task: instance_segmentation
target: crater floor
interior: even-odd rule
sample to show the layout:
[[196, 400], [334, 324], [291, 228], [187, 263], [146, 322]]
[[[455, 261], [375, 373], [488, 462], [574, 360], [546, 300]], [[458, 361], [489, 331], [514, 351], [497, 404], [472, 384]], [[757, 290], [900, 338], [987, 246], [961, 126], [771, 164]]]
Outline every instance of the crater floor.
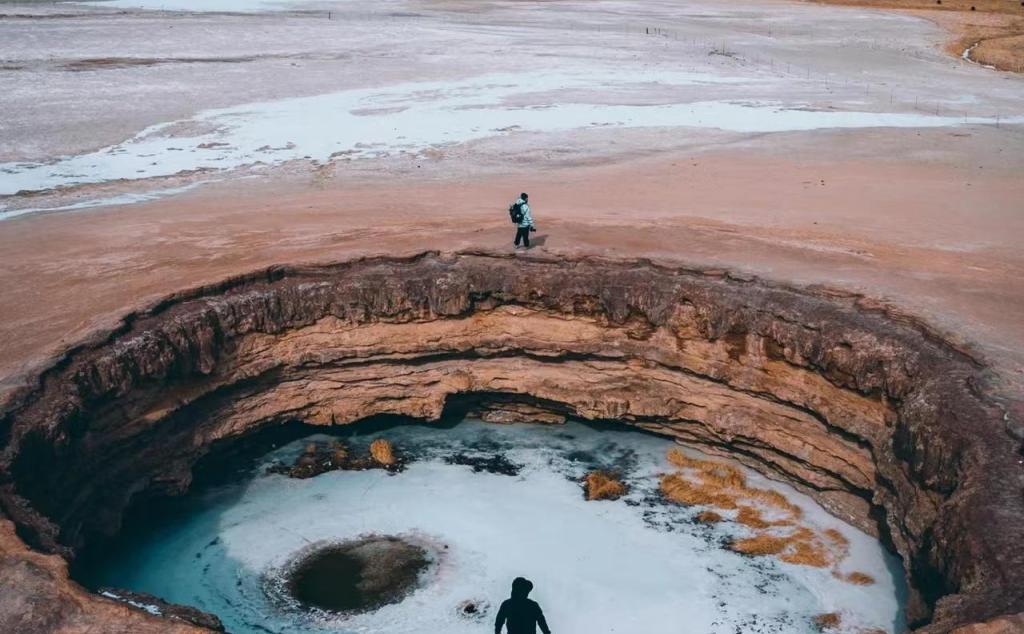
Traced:
[[[388, 632], [478, 632], [491, 621], [514, 576], [527, 576], [537, 585], [532, 597], [542, 604], [553, 630], [567, 632], [642, 632], [651, 633], [814, 632], [813, 618], [837, 611], [845, 631], [899, 631], [903, 589], [899, 564], [875, 539], [840, 521], [791, 488], [744, 469], [750, 485], [779, 491], [803, 510], [803, 524], [817, 531], [836, 529], [849, 541], [849, 552], [837, 566], [843, 572], [860, 571], [876, 579], [872, 585], [855, 585], [836, 578], [831, 569], [785, 564], [773, 558], [742, 556], [723, 547], [730, 539], [750, 535], [750, 530], [728, 519], [712, 526], [694, 520], [703, 507], [684, 507], [664, 500], [658, 492], [659, 475], [676, 469], [664, 456], [674, 442], [651, 434], [580, 424], [503, 426], [468, 419], [448, 429], [435, 425], [401, 426], [371, 433], [363, 426], [341, 432], [352, 451], [365, 451], [372, 438], [387, 437], [410, 463], [405, 471], [334, 471], [303, 480], [267, 472], [274, 463], [293, 463], [308, 443], [332, 441], [335, 437], [315, 434], [272, 451], [243, 480], [190, 494], [180, 515], [121, 543], [102, 567], [87, 574], [89, 583], [145, 592], [215, 613], [231, 632]], [[419, 586], [402, 600], [373, 611], [344, 615], [290, 608], [278, 600], [279, 575], [294, 555], [315, 544], [357, 539], [372, 534], [398, 535], [435, 553], [433, 563], [420, 575]], [[594, 468], [619, 472], [630, 491], [618, 500], [586, 501], [579, 480]], [[473, 616], [459, 613], [467, 600], [480, 608]], [[511, 476], [508, 463], [520, 468]]]

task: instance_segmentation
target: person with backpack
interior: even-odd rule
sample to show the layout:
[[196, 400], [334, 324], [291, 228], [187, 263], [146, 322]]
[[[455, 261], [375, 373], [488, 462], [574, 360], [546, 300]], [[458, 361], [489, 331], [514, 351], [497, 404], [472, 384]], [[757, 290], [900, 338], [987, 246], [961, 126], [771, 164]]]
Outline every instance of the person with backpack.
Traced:
[[528, 201], [528, 193], [521, 193], [519, 199], [509, 207], [509, 211], [512, 222], [517, 226], [517, 231], [515, 237], [514, 244], [517, 249], [522, 241], [524, 248], [530, 248], [529, 235], [531, 231], [535, 231], [534, 225]]
[[503, 627], [507, 624], [508, 634], [536, 634], [538, 625], [544, 634], [552, 634], [540, 606], [534, 601], [527, 598], [533, 587], [533, 583], [522, 577], [513, 579], [511, 597], [502, 603], [497, 615], [494, 628], [495, 634], [502, 634]]

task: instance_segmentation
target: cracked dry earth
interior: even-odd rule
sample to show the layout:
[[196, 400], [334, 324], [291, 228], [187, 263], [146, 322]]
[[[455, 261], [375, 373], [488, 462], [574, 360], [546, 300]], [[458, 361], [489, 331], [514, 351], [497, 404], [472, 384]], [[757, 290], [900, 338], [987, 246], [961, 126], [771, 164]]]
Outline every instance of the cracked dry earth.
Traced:
[[907, 619], [918, 632], [994, 632], [1015, 627], [1024, 608], [1024, 534], [1019, 441], [1008, 434], [981, 363], [921, 323], [858, 295], [785, 287], [718, 273], [669, 268], [641, 261], [425, 253], [416, 257], [367, 259], [315, 267], [275, 267], [166, 298], [67, 350], [0, 403], [0, 566], [3, 570], [0, 621], [20, 631], [192, 631], [216, 625], [196, 610], [168, 608], [163, 618], [87, 592], [68, 577], [67, 563], [87, 545], [116, 534], [128, 505], [187, 491], [196, 460], [259, 429], [295, 420], [337, 426], [385, 413], [436, 421], [452, 398], [473, 398], [485, 416], [504, 421], [571, 418], [622, 421], [732, 458], [808, 493], [836, 516], [881, 537], [902, 559], [910, 592]]

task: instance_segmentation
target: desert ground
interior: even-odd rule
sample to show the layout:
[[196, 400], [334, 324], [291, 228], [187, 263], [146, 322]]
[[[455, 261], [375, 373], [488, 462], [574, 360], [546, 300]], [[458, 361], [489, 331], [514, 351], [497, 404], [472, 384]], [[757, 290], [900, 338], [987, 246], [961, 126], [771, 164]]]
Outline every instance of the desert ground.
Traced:
[[[0, 2], [0, 403], [20, 393], [67, 352], [123, 326], [122, 317], [170, 296], [277, 265], [320, 265], [373, 256], [512, 254], [523, 262], [640, 259], [717, 278], [810, 288], [815, 297], [858, 297], [858, 307], [919, 327], [974, 359], [1011, 434], [1024, 439], [1024, 115], [1020, 3], [948, 1], [940, 10], [925, 2], [756, 0], [381, 0], [99, 0], [92, 2]], [[507, 209], [520, 192], [528, 192], [537, 229], [530, 250], [515, 250]], [[5, 525], [6, 551], [36, 557]]]
[[6, 382], [92, 328], [158, 296], [270, 264], [433, 250], [510, 250], [511, 234], [504, 209], [520, 190], [530, 192], [540, 230], [534, 252], [647, 257], [865, 294], [919, 316], [994, 363], [1011, 386], [1022, 382], [1024, 263], [1022, 79], [947, 54], [948, 31], [918, 14], [794, 2], [391, 2], [377, 3], [125, 2], [0, 4], [0, 91], [4, 113], [0, 151], [0, 249], [5, 300], [0, 307], [0, 370]]

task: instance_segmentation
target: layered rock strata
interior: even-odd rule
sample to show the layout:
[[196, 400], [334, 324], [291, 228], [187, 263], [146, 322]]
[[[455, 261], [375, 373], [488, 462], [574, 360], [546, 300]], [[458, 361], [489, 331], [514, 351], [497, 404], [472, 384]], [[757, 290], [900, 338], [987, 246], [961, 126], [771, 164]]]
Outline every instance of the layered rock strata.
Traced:
[[[1024, 506], [1020, 444], [1007, 433], [1000, 413], [986, 394], [983, 365], [924, 326], [856, 295], [779, 286], [716, 272], [683, 270], [642, 262], [426, 254], [412, 259], [370, 259], [319, 267], [278, 267], [179, 294], [124, 318], [122, 327], [70, 349], [0, 404], [0, 509], [18, 530], [1, 541], [3, 574], [40, 557], [47, 561], [46, 578], [7, 587], [0, 605], [0, 624], [11, 622], [13, 606], [19, 604], [38, 631], [75, 631], [74, 623], [112, 618], [109, 603], [76, 587], [53, 555], [70, 559], [86, 545], [115, 534], [128, 504], [187, 490], [195, 462], [213, 449], [268, 426], [296, 420], [334, 426], [385, 413], [436, 421], [457, 400], [499, 422], [538, 418], [555, 424], [567, 416], [623, 421], [726, 455], [808, 491], [837, 516], [879, 534], [902, 558], [913, 593], [907, 613], [918, 630], [930, 634], [1024, 610]], [[160, 630], [161, 618], [135, 613], [132, 618]], [[46, 601], [48, 595], [74, 594], [73, 606]]]

